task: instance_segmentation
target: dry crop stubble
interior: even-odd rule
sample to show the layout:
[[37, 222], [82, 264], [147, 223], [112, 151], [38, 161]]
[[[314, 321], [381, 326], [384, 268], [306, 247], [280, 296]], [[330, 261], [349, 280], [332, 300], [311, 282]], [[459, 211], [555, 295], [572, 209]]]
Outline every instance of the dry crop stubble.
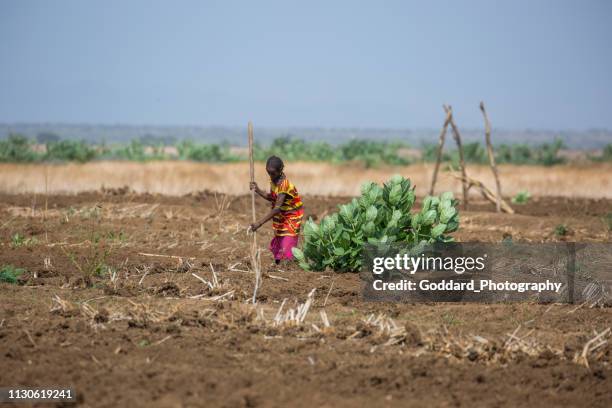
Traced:
[[[94, 162], [83, 164], [0, 164], [0, 193], [75, 193], [86, 191], [98, 190], [102, 187], [117, 188], [128, 186], [136, 192], [158, 193], [168, 195], [182, 195], [197, 191], [206, 190], [234, 195], [248, 193], [249, 168], [246, 162], [217, 164], [174, 161], [162, 161], [145, 163], [123, 162]], [[523, 166], [509, 165], [499, 165], [500, 178], [505, 196], [513, 196], [521, 191], [528, 191], [535, 196], [552, 196], [598, 198], [612, 198], [612, 163], [589, 163], [547, 167], [527, 165]], [[354, 196], [359, 194], [361, 183], [368, 181], [382, 183], [394, 174], [400, 174], [411, 179], [417, 187], [417, 195], [424, 195], [431, 181], [433, 164], [422, 163], [405, 166], [386, 166], [378, 168], [366, 168], [357, 164], [336, 165], [325, 163], [294, 162], [287, 164], [287, 175], [298, 187], [302, 194], [334, 196]], [[469, 176], [479, 180], [489, 187], [493, 187], [495, 182], [489, 167], [481, 165], [469, 165], [467, 171]], [[461, 184], [452, 178], [448, 172], [442, 171], [435, 191], [452, 191], [458, 194], [461, 190]], [[264, 188], [269, 184], [263, 164], [257, 163], [255, 170], [256, 181]]]

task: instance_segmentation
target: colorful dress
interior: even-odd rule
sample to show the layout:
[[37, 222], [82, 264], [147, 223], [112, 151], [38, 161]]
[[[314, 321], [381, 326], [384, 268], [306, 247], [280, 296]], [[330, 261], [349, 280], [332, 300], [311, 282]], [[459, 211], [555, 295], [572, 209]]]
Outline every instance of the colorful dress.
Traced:
[[281, 212], [273, 217], [272, 223], [275, 234], [274, 238], [270, 244], [270, 250], [274, 253], [275, 260], [288, 259], [293, 259], [292, 248], [297, 246], [300, 229], [304, 213], [302, 201], [295, 186], [288, 180], [288, 179], [284, 178], [277, 184], [271, 181], [270, 188], [270, 197], [272, 200], [272, 208], [274, 208], [277, 198], [281, 194], [285, 194], [285, 199], [280, 208]]

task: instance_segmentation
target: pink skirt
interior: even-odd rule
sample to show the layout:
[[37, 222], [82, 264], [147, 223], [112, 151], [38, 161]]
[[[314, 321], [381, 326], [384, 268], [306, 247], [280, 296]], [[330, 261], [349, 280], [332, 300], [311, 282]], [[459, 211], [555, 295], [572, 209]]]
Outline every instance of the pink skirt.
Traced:
[[292, 248], [297, 247], [298, 243], [298, 236], [275, 236], [272, 240], [269, 248], [273, 254], [275, 260], [288, 259], [293, 260]]

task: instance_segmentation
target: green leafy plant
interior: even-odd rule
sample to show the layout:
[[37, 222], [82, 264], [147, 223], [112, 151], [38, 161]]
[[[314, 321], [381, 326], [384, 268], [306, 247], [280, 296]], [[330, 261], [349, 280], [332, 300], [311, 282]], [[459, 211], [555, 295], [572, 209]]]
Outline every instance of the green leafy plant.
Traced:
[[11, 247], [15, 248], [20, 247], [24, 245], [26, 240], [25, 236], [24, 236], [19, 233], [15, 233], [11, 238]]
[[124, 231], [121, 230], [117, 232], [113, 231], [111, 231], [107, 232], [106, 237], [107, 240], [121, 244], [124, 244], [128, 239], [128, 237]]
[[2, 282], [14, 284], [18, 283], [18, 278], [26, 271], [23, 269], [14, 267], [13, 265], [4, 265], [0, 270], [0, 282]]
[[110, 269], [106, 262], [111, 252], [109, 248], [105, 247], [104, 243], [95, 243], [91, 248], [90, 253], [86, 256], [80, 258], [74, 253], [66, 251], [62, 246], [62, 250], [78, 271], [82, 282], [87, 287], [92, 286], [94, 277], [100, 278], [105, 276]]
[[310, 219], [305, 223], [303, 249], [294, 248], [293, 253], [303, 269], [318, 271], [330, 268], [336, 271], [357, 271], [361, 267], [363, 244], [368, 243], [372, 244], [383, 243], [416, 243], [450, 242], [454, 239], [447, 235], [457, 230], [459, 225], [458, 213], [456, 207], [458, 202], [449, 191], [438, 196], [426, 196], [420, 211], [411, 213], [415, 200], [414, 188], [409, 179], [396, 175], [381, 187], [373, 182], [362, 185], [361, 196], [344, 205], [339, 205], [339, 211], [323, 218], [319, 225]]
[[554, 230], [555, 235], [560, 237], [568, 235], [569, 231], [568, 227], [564, 224], [560, 224], [556, 226]]
[[112, 251], [112, 246], [107, 244], [107, 239], [101, 234], [97, 230], [101, 221], [101, 207], [96, 205], [87, 210], [87, 218], [91, 218], [91, 227], [89, 243], [90, 243], [88, 253], [80, 257], [75, 253], [67, 251], [62, 245], [61, 249], [78, 271], [80, 275], [80, 281], [84, 286], [89, 287], [93, 285], [93, 281], [95, 277], [103, 277], [110, 273], [111, 267], [106, 263]]
[[518, 193], [511, 199], [512, 203], [517, 204], [526, 204], [529, 200], [531, 197], [530, 193], [528, 191], [524, 190], [525, 191], [521, 191]]
[[38, 243], [38, 241], [35, 237], [27, 238], [19, 233], [15, 233], [11, 238], [11, 241], [10, 246], [13, 248], [17, 248], [17, 247], [34, 245]]
[[143, 339], [138, 342], [138, 347], [143, 348], [151, 345], [150, 341], [147, 339]]

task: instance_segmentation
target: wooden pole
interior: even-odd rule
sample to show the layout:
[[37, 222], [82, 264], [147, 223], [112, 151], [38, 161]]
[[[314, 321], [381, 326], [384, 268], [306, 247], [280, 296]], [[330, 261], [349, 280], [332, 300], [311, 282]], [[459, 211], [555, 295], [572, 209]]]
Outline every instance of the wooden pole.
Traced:
[[435, 165], [429, 194], [433, 196], [439, 168], [442, 158], [443, 147], [445, 142], [445, 137], [450, 120], [451, 116], [450, 117], [450, 112], [447, 112], [445, 120], [439, 138], [439, 142], [437, 152], [436, 164]]
[[[260, 253], [257, 244], [257, 236], [255, 231], [253, 235], [251, 251], [251, 264], [252, 268], [255, 273], [255, 282], [254, 291], [252, 299], [252, 303], [255, 304], [257, 291], [261, 284], [261, 270]], [[250, 168], [250, 181], [255, 182], [254, 162], [253, 145], [254, 145], [253, 128], [251, 121], [248, 124], [249, 160]], [[252, 205], [252, 218], [253, 222], [256, 222], [255, 200], [255, 191], [251, 189]]]
[[[255, 182], [254, 164], [253, 143], [254, 145], [253, 131], [253, 127], [252, 122], [248, 122], [248, 133], [249, 153], [250, 175], [250, 183]], [[252, 221], [256, 223], [255, 199], [255, 191], [251, 189], [252, 205]], [[256, 237], [256, 235], [253, 236]]]
[[489, 160], [490, 165], [495, 178], [497, 192], [496, 205], [496, 211], [499, 212], [501, 211], [501, 187], [497, 170], [494, 153], [491, 141], [491, 127], [489, 119], [485, 109], [484, 103], [482, 100], [480, 103], [480, 110], [482, 111], [485, 123], [485, 138]]
[[443, 105], [444, 109], [447, 114], [450, 114], [450, 124], [453, 132], [453, 136], [456, 142], [458, 148], [460, 165], [461, 171], [463, 178], [462, 182], [463, 202], [463, 209], [467, 211], [468, 205], [468, 193], [467, 176], [460, 133], [455, 123], [452, 112], [452, 107], [449, 105]]

